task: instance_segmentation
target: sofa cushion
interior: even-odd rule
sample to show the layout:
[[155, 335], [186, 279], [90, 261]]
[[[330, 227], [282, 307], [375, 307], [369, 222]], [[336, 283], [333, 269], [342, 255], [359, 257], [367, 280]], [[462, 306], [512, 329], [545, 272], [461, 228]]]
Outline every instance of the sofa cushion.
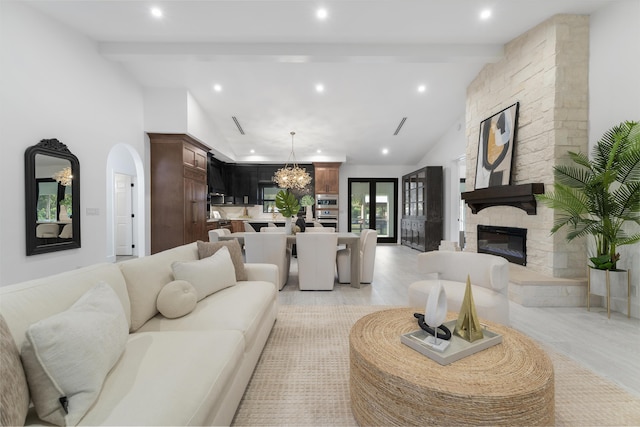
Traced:
[[199, 259], [207, 258], [223, 247], [227, 247], [231, 256], [235, 270], [236, 277], [236, 281], [247, 281], [247, 275], [245, 271], [241, 247], [237, 240], [233, 239], [234, 240], [227, 241], [209, 242], [197, 241]]
[[198, 301], [213, 293], [217, 292], [227, 287], [235, 285], [236, 281], [236, 277], [232, 260], [227, 247], [222, 247], [211, 256], [200, 260], [183, 262], [179, 261], [172, 263], [172, 269], [176, 280], [185, 280], [192, 284], [196, 291]]
[[162, 316], [157, 316], [147, 322], [139, 331], [170, 331], [193, 330], [236, 330], [242, 333], [246, 341], [246, 346], [249, 350], [254, 344], [259, 330], [261, 321], [267, 317], [266, 313], [274, 308], [277, 303], [277, 296], [278, 292], [275, 286], [269, 282], [239, 282], [234, 286], [224, 289], [205, 298], [199, 302], [193, 312], [178, 319], [167, 319]]
[[33, 324], [27, 330], [25, 343], [22, 349], [22, 357], [27, 379], [36, 411], [40, 419], [59, 425], [76, 425], [95, 401], [100, 393], [104, 379], [124, 350], [128, 336], [128, 326], [123, 308], [117, 295], [107, 283], [99, 282], [67, 310]]
[[117, 294], [129, 323], [130, 315], [130, 305], [127, 285], [118, 265], [114, 263], [101, 263], [42, 278], [7, 286], [0, 286], [0, 311], [4, 317], [18, 348], [22, 348], [26, 332], [30, 325], [67, 309], [73, 305], [84, 293], [93, 288], [100, 279], [107, 282]]
[[157, 306], [158, 310], [163, 316], [171, 319], [181, 317], [191, 312], [196, 307], [197, 301], [197, 296], [195, 288], [188, 281], [182, 280], [177, 280], [169, 283], [163, 287], [158, 296], [157, 301]]
[[5, 426], [24, 425], [25, 420], [29, 406], [29, 393], [26, 379], [21, 361], [19, 352], [3, 316], [0, 314], [0, 425]]
[[80, 425], [129, 425], [133, 426], [152, 425], [184, 426], [189, 425], [208, 425], [211, 408], [226, 395], [232, 382], [238, 374], [244, 351], [242, 335], [236, 331], [182, 331], [167, 333], [136, 333], [130, 335], [125, 352], [105, 381], [100, 398], [81, 421]]
[[163, 287], [168, 283], [174, 280], [171, 264], [175, 261], [189, 261], [198, 259], [197, 245], [193, 243], [188, 245], [181, 246], [148, 256], [123, 262], [118, 264], [125, 279], [131, 305], [131, 332], [135, 331], [147, 321], [158, 313], [157, 306], [157, 297]]

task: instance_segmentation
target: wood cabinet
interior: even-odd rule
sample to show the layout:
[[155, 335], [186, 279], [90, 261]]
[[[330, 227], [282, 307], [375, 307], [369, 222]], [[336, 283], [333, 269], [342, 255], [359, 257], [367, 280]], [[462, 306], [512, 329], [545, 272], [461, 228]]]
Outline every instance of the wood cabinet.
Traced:
[[440, 242], [443, 238], [443, 167], [425, 167], [402, 177], [403, 216], [401, 222], [401, 243], [421, 251], [437, 250]]
[[151, 254], [199, 240], [208, 241], [206, 222], [207, 190], [207, 147], [196, 140], [184, 134], [158, 134], [150, 133], [150, 172], [151, 204]]
[[339, 194], [339, 170], [341, 163], [335, 163], [314, 163], [315, 179], [315, 194]]
[[231, 223], [231, 230], [233, 233], [238, 232], [243, 232], [245, 231], [244, 226], [244, 221], [242, 220], [232, 220]]

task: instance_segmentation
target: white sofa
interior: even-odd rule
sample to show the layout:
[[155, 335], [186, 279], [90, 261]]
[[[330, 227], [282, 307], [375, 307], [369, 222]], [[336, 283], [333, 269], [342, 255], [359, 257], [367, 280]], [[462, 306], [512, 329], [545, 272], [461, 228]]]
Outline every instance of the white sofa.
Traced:
[[[276, 266], [268, 264], [244, 264], [247, 279], [200, 299], [191, 313], [182, 317], [170, 319], [159, 313], [156, 307], [158, 296], [165, 285], [174, 280], [172, 266], [173, 261], [198, 261], [198, 246], [194, 243], [119, 264], [99, 264], [52, 276], [0, 288], [0, 311], [19, 350], [24, 347], [25, 333], [31, 324], [65, 311], [99, 281], [104, 281], [113, 289], [122, 306], [129, 330], [124, 349], [105, 379], [96, 401], [79, 421], [79, 425], [226, 425], [230, 424], [276, 319], [278, 270]], [[26, 425], [44, 424], [31, 406], [26, 418]]]
[[472, 286], [472, 293], [477, 313], [480, 318], [506, 325], [510, 323], [508, 295], [509, 269], [508, 261], [504, 258], [487, 254], [468, 252], [432, 251], [418, 254], [418, 271], [425, 274], [425, 280], [412, 283], [409, 287], [409, 305], [424, 311], [430, 290], [441, 281], [447, 297], [448, 310], [456, 312], [460, 310], [466, 287], [467, 274], [469, 275]]

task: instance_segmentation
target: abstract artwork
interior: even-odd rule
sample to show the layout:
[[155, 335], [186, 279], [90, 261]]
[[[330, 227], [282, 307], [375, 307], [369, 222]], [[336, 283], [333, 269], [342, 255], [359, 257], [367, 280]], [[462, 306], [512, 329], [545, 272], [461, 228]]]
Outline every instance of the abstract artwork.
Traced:
[[476, 175], [475, 184], [475, 189], [479, 189], [510, 184], [513, 152], [516, 134], [519, 103], [515, 103], [481, 122], [480, 126]]

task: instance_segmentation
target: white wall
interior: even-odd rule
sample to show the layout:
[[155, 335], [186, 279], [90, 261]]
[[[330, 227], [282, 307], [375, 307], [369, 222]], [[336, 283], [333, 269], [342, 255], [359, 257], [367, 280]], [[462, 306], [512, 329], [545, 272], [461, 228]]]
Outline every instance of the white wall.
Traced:
[[[93, 42], [43, 15], [21, 2], [0, 2], [0, 138], [4, 154], [0, 157], [0, 173], [3, 181], [0, 214], [0, 286], [106, 261], [106, 163], [109, 151], [117, 143], [127, 143], [144, 156], [143, 112], [143, 100], [141, 88], [116, 64], [106, 60], [99, 55]], [[24, 153], [26, 148], [45, 138], [59, 138], [80, 160], [81, 194], [81, 226], [82, 248], [26, 257], [24, 206]], [[86, 216], [87, 208], [98, 209], [99, 215]]]
[[[589, 151], [597, 141], [607, 130], [623, 121], [629, 120], [640, 121], [640, 29], [638, 22], [640, 18], [640, 0], [617, 2], [591, 15], [589, 77], [590, 104], [589, 115]], [[633, 317], [640, 317], [640, 268], [640, 243], [620, 248], [621, 260], [618, 264], [618, 268], [632, 268], [632, 278], [633, 294], [631, 312]], [[613, 309], [626, 313], [626, 299], [613, 299]], [[627, 230], [629, 234], [640, 231], [640, 227], [634, 225]]]
[[459, 236], [458, 220], [459, 212], [458, 205], [460, 197], [459, 186], [459, 181], [460, 177], [458, 167], [458, 159], [465, 155], [466, 148], [465, 121], [463, 114], [432, 147], [418, 164], [420, 167], [427, 166], [443, 166], [444, 203], [444, 240], [458, 241]]

